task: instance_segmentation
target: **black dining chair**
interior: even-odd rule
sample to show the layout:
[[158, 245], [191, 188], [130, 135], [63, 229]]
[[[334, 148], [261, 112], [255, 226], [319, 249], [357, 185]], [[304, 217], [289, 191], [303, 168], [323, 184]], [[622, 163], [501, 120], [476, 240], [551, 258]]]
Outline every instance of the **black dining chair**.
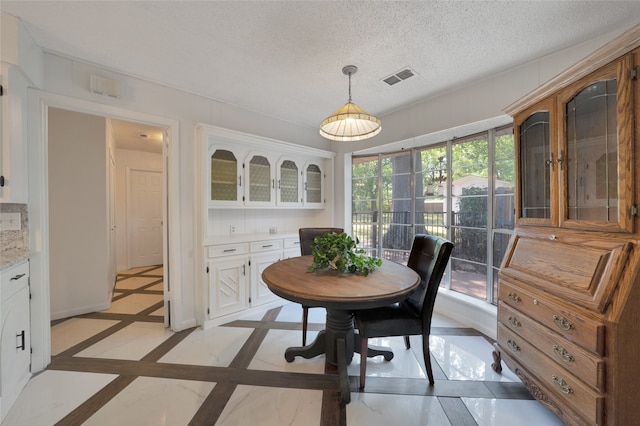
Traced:
[[355, 311], [354, 314], [361, 341], [360, 389], [364, 389], [365, 383], [368, 343], [368, 338], [394, 336], [404, 336], [406, 349], [410, 348], [409, 335], [422, 335], [422, 342], [425, 365], [430, 385], [434, 384], [430, 358], [429, 339], [433, 309], [439, 285], [454, 247], [453, 243], [443, 238], [429, 235], [415, 235], [407, 266], [416, 271], [421, 276], [421, 282], [418, 288], [403, 301], [393, 305], [372, 309]]
[[[312, 244], [317, 236], [322, 236], [328, 233], [343, 233], [343, 228], [321, 227], [316, 228], [299, 228], [299, 234], [301, 255], [312, 255]], [[302, 333], [302, 345], [305, 346], [306, 342], [308, 319], [308, 311], [310, 306], [302, 305], [303, 310]]]

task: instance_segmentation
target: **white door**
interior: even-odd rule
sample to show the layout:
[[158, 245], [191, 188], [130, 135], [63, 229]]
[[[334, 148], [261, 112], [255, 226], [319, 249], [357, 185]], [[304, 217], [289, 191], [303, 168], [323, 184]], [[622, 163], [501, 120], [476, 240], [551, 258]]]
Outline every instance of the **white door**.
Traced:
[[128, 221], [129, 225], [128, 240], [130, 260], [131, 267], [158, 265], [163, 263], [162, 204], [162, 172], [131, 170], [129, 174]]

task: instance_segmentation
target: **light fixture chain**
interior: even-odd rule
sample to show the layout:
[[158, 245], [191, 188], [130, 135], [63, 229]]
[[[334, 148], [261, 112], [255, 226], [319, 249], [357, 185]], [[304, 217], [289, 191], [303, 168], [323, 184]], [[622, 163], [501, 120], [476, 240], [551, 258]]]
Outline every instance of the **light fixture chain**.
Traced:
[[350, 72], [348, 73], [349, 87], [349, 94], [348, 103], [352, 103], [351, 88], [351, 77], [352, 73]]

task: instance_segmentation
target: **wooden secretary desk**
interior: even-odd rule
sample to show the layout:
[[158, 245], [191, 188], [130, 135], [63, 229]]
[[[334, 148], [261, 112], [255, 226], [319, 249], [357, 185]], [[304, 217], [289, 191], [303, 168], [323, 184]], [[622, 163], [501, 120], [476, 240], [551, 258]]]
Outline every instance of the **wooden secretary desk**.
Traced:
[[514, 118], [518, 174], [516, 197], [516, 227], [499, 273], [498, 329], [493, 368], [500, 372], [502, 360], [520, 378], [533, 395], [569, 425], [637, 425], [640, 390], [640, 222], [638, 210], [640, 197], [640, 25], [638, 25], [506, 109]]

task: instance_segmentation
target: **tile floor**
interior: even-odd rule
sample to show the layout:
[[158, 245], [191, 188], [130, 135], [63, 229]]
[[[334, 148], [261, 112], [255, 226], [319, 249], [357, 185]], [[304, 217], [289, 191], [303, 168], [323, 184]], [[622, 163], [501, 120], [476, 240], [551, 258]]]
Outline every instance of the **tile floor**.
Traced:
[[[372, 344], [392, 347], [395, 357], [390, 363], [379, 357], [368, 360], [366, 390], [358, 392], [359, 354], [355, 355], [348, 369], [352, 394], [351, 403], [345, 406], [338, 403], [335, 367], [325, 365], [324, 356], [286, 363], [283, 356], [285, 347], [300, 345], [301, 307], [292, 303], [221, 326], [205, 330], [198, 328], [175, 333], [163, 327], [162, 290], [162, 267], [148, 267], [122, 272], [119, 276], [110, 310], [54, 322], [52, 326], [52, 362], [48, 369], [31, 379], [2, 425], [252, 425], [456, 425], [499, 425], [518, 426], [563, 425], [559, 419], [531, 397], [514, 375], [505, 368], [501, 376], [492, 371], [491, 340], [443, 315], [434, 315], [430, 345], [436, 385], [430, 388], [425, 377], [419, 337], [412, 337], [412, 348], [406, 351], [402, 338], [372, 339]], [[324, 309], [310, 309], [310, 342], [323, 327]]]

